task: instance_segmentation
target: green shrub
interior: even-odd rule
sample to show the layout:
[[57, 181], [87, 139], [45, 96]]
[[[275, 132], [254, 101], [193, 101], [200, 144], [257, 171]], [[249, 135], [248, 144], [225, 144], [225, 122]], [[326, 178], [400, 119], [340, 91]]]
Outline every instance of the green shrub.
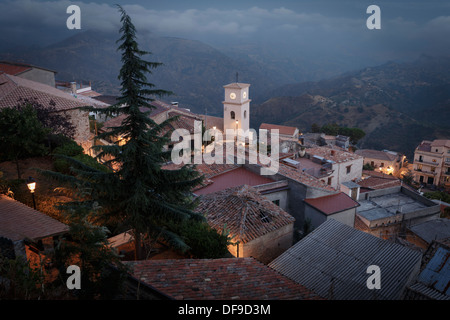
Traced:
[[[92, 157], [88, 155], [83, 153], [83, 148], [74, 141], [70, 141], [70, 142], [63, 145], [61, 147], [55, 148], [54, 153], [56, 155], [64, 155], [70, 157], [83, 163], [84, 164], [107, 173], [110, 169], [99, 163]], [[70, 173], [70, 167], [73, 166], [67, 159], [57, 157], [54, 161], [54, 170], [61, 173], [68, 174]]]
[[59, 154], [68, 156], [73, 157], [77, 155], [83, 154], [83, 148], [76, 143], [76, 142], [72, 140], [66, 143], [61, 146], [54, 149], [53, 153], [55, 154]]
[[104, 172], [109, 172], [110, 170], [109, 168], [104, 165], [103, 165], [96, 160], [92, 157], [86, 154], [82, 154], [78, 155], [73, 157], [73, 158], [83, 163], [84, 164]]
[[175, 223], [169, 228], [181, 235], [184, 241], [190, 248], [189, 253], [193, 258], [202, 259], [211, 258], [209, 259], [218, 258], [223, 258], [229, 254], [227, 246], [231, 243], [227, 233], [226, 234], [225, 229], [222, 233], [218, 233], [215, 229], [212, 228], [206, 223], [190, 221], [189, 222], [179, 223]]

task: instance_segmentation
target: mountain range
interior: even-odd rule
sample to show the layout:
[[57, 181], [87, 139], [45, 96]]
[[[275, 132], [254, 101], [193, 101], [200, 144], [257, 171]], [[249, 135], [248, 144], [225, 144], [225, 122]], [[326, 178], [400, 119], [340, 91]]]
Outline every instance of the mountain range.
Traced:
[[[159, 36], [147, 32], [139, 41], [140, 48], [153, 54], [144, 57], [148, 61], [163, 62], [162, 66], [154, 70], [147, 80], [159, 88], [175, 92], [173, 96], [163, 98], [167, 101], [177, 101], [181, 107], [187, 108], [194, 112], [222, 116], [223, 85], [236, 81], [236, 71], [239, 82], [251, 83], [251, 126], [257, 129], [262, 122], [296, 126], [303, 132], [310, 130], [312, 122], [320, 125], [331, 123], [364, 129], [366, 134], [357, 147], [397, 150], [411, 156], [414, 149], [422, 139], [450, 138], [450, 57], [433, 57], [424, 55], [412, 62], [389, 62], [379, 66], [367, 67], [344, 73], [350, 66], [336, 61], [315, 60], [311, 57], [275, 56], [276, 48], [265, 48], [250, 44], [224, 48], [217, 48], [195, 40]], [[91, 82], [94, 90], [106, 95], [119, 95], [120, 85], [118, 78], [121, 63], [116, 41], [119, 34], [85, 31], [47, 47], [23, 47], [18, 50], [7, 50], [0, 54], [0, 60], [20, 61], [48, 68], [57, 71], [56, 79], [65, 81]], [[355, 62], [354, 69], [360, 65]]]
[[358, 145], [362, 148], [387, 149], [402, 152], [411, 159], [414, 149], [423, 139], [450, 138], [450, 57], [434, 57], [423, 55], [415, 61], [406, 63], [391, 62], [375, 67], [369, 67], [325, 80], [286, 85], [268, 92], [260, 98], [260, 103], [252, 105], [252, 127], [258, 127], [261, 122], [271, 122], [298, 127], [302, 131], [309, 131], [313, 122], [320, 126], [331, 123], [349, 127], [359, 127], [365, 131], [366, 135]]

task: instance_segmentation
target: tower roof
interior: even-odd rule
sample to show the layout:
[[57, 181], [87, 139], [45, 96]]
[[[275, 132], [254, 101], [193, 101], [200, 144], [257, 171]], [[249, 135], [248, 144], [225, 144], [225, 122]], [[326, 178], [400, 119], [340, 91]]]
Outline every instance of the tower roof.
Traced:
[[241, 89], [246, 88], [250, 86], [250, 84], [242, 83], [231, 83], [229, 84], [224, 86], [224, 88]]

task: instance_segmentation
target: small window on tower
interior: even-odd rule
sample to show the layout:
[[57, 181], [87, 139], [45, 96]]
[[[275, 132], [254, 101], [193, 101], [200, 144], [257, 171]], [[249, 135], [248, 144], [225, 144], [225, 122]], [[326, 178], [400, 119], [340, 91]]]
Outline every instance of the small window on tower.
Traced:
[[235, 112], [233, 111], [230, 112], [231, 119], [235, 119]]
[[247, 111], [245, 109], [244, 114], [244, 119], [246, 119], [247, 115]]

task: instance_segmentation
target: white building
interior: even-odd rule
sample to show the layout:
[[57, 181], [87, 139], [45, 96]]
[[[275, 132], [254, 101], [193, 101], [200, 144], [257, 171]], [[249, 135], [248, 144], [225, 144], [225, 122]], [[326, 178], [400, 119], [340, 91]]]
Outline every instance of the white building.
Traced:
[[[242, 129], [246, 133], [250, 128], [249, 122], [250, 112], [250, 107], [249, 90], [250, 84], [240, 83], [235, 82], [224, 86], [225, 90], [225, 98], [223, 102], [224, 118], [223, 116], [224, 126], [224, 135], [226, 134], [227, 129], [236, 130]], [[227, 138], [224, 136], [224, 140]]]

